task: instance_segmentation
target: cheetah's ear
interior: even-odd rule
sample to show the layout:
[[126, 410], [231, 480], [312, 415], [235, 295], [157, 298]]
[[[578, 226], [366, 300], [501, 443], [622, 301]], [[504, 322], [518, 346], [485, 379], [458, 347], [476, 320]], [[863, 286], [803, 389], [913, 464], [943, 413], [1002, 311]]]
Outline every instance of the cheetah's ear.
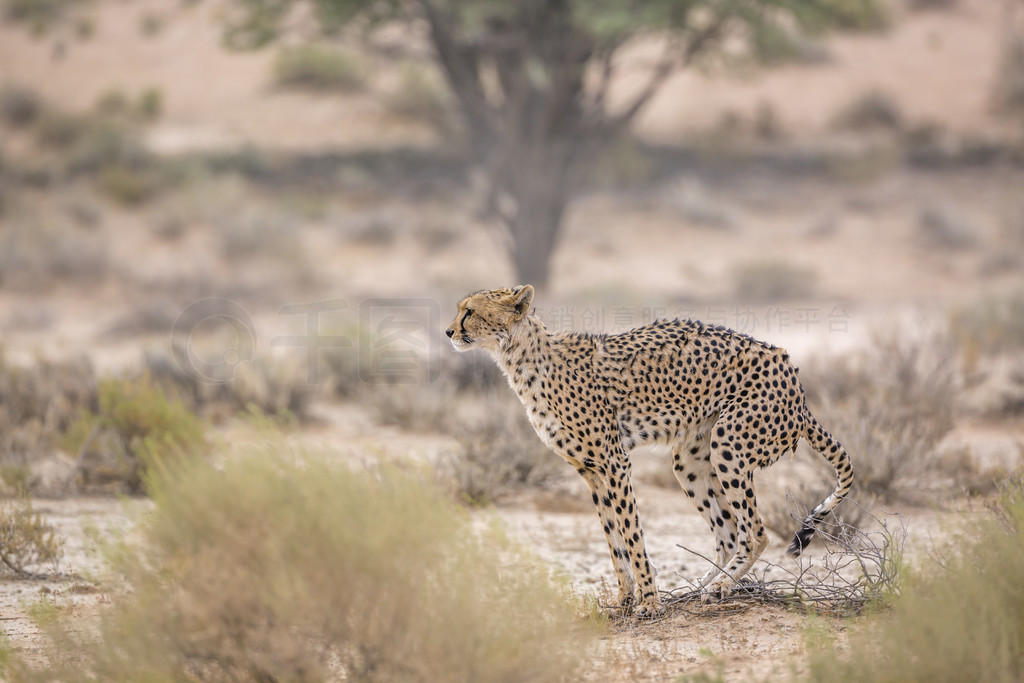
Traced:
[[530, 285], [525, 285], [515, 288], [513, 291], [512, 306], [517, 318], [521, 318], [529, 312], [534, 294], [534, 288]]

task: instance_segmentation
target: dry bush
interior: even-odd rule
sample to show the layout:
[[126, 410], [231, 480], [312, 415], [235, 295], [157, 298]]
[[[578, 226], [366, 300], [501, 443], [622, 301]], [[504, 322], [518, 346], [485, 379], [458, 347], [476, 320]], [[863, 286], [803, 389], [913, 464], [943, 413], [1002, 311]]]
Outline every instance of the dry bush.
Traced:
[[496, 502], [509, 493], [521, 488], [542, 488], [561, 478], [568, 470], [564, 462], [540, 440], [518, 402], [511, 398], [506, 401], [492, 396], [482, 407], [482, 415], [462, 425], [448, 427], [459, 442], [459, 449], [442, 456], [437, 465], [437, 477], [441, 485], [452, 493], [460, 501], [470, 505], [479, 506]]
[[924, 207], [921, 212], [919, 219], [919, 234], [921, 240], [924, 245], [936, 248], [953, 250], [966, 249], [976, 246], [978, 242], [978, 231], [966, 217], [952, 207], [942, 204], [937, 204]]
[[421, 121], [431, 126], [442, 139], [450, 139], [456, 134], [455, 123], [458, 117], [453, 115], [451, 97], [443, 77], [436, 68], [420, 63], [406, 63], [401, 68], [399, 87], [387, 99], [390, 110], [402, 116]]
[[1024, 352], [1024, 292], [1012, 292], [982, 299], [970, 305], [954, 309], [950, 314], [949, 327], [953, 338], [963, 354], [968, 365], [974, 365], [979, 358]]
[[256, 412], [264, 415], [291, 418], [301, 421], [308, 419], [311, 406], [319, 391], [318, 385], [309, 382], [304, 365], [258, 355], [251, 361], [225, 368], [226, 374], [222, 377], [205, 378], [193, 370], [181, 367], [175, 358], [163, 352], [150, 351], [144, 357], [144, 371], [152, 381], [187, 404], [191, 410], [209, 419], [216, 420], [242, 413]]
[[244, 262], [256, 258], [266, 258], [281, 259], [291, 263], [299, 260], [304, 256], [299, 228], [294, 218], [280, 211], [264, 208], [263, 209], [234, 211], [221, 216], [217, 223], [217, 234], [220, 244], [220, 252], [223, 258], [230, 262]]
[[[670, 608], [681, 610], [694, 617], [733, 614], [758, 606], [777, 605], [807, 613], [835, 616], [854, 616], [890, 605], [903, 591], [904, 555], [906, 528], [899, 516], [891, 515], [885, 518], [872, 517], [872, 531], [864, 531], [839, 520], [821, 525], [817, 533], [825, 549], [824, 554], [817, 557], [802, 555], [795, 570], [765, 562], [741, 580], [729, 595], [710, 605], [702, 605], [706, 592], [698, 586], [670, 591], [666, 603]], [[781, 572], [785, 578], [767, 578], [770, 571], [776, 576]], [[713, 561], [694, 551], [683, 548], [709, 562]]]
[[995, 85], [994, 99], [997, 110], [1009, 117], [1013, 117], [1024, 123], [1024, 35], [1010, 35], [1004, 45], [1002, 58]]
[[852, 457], [855, 476], [852, 498], [869, 502], [876, 497], [883, 502], [925, 493], [941, 484], [950, 484], [963, 475], [967, 462], [941, 458], [939, 444], [952, 428], [956, 411], [959, 378], [954, 348], [947, 340], [934, 338], [909, 339], [894, 332], [874, 337], [873, 345], [859, 352], [817, 361], [802, 370], [802, 381], [808, 392], [808, 402], [818, 420], [842, 442]]
[[[82, 410], [92, 410], [97, 404], [95, 375], [91, 363], [84, 357], [58, 361], [40, 359], [32, 367], [17, 367], [0, 357], [0, 477], [7, 486], [25, 488], [34, 493], [40, 488], [48, 488], [49, 482], [37, 481], [32, 471], [39, 461], [54, 454], [64, 433], [73, 425]], [[44, 491], [51, 494], [58, 491]]]
[[45, 566], [52, 572], [56, 572], [58, 563], [63, 553], [63, 539], [57, 535], [56, 530], [37, 513], [33, 509], [31, 499], [23, 492], [18, 498], [0, 502], [0, 568], [20, 578], [40, 576], [34, 570]]
[[740, 265], [733, 270], [733, 276], [735, 296], [741, 301], [754, 302], [775, 302], [805, 298], [812, 295], [817, 278], [814, 271], [782, 262], [753, 262]]
[[965, 533], [936, 552], [906, 578], [906, 588], [889, 613], [867, 620], [839, 649], [832, 642], [812, 649], [806, 680], [820, 682], [871, 681], [929, 682], [934, 681], [989, 681], [998, 683], [1024, 680], [1024, 631], [1019, 627], [1024, 605], [1024, 527], [1024, 488], [1017, 478], [992, 507], [995, 514], [973, 523]]
[[0, 236], [0, 287], [18, 290], [39, 290], [52, 287], [54, 283], [69, 283], [77, 285], [94, 285], [107, 277], [111, 270], [111, 260], [108, 240], [102, 233], [92, 230], [84, 230], [65, 222], [35, 223], [12, 221]]
[[34, 90], [25, 86], [13, 84], [5, 84], [0, 90], [0, 120], [13, 127], [20, 128], [32, 125], [41, 115], [45, 107], [42, 97]]
[[374, 419], [378, 424], [401, 427], [411, 431], [446, 432], [457, 417], [458, 409], [456, 399], [445, 386], [418, 384], [380, 385], [369, 389], [360, 397], [369, 408]]
[[871, 91], [861, 95], [845, 106], [835, 117], [832, 125], [835, 129], [860, 131], [876, 129], [891, 130], [899, 130], [904, 125], [904, 118], [897, 102], [892, 96], [880, 91]]
[[140, 529], [138, 544], [117, 547], [111, 558], [127, 589], [100, 612], [95, 629], [71, 629], [59, 613], [43, 619], [44, 663], [33, 667], [8, 649], [0, 659], [7, 680], [201, 680], [207, 681], [340, 680], [363, 681], [558, 681], [574, 679], [588, 645], [582, 630], [574, 627], [575, 606], [567, 600], [567, 589], [552, 580], [551, 572], [510, 544], [495, 527], [470, 526], [470, 518], [424, 483], [386, 468], [375, 475], [328, 465], [325, 460], [273, 443], [215, 468], [200, 459], [186, 459], [160, 469], [153, 486], [155, 509]]

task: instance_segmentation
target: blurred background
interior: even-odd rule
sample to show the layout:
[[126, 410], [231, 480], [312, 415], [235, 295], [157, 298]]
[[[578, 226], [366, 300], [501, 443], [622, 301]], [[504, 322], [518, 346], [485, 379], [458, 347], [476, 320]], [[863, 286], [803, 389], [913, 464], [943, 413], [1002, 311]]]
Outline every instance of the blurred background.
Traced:
[[[55, 450], [81, 467], [87, 426], [73, 427], [83, 401], [97, 411], [96, 378], [146, 374], [214, 422], [251, 408], [369, 433], [381, 420], [436, 432], [436, 418], [415, 420], [416, 391], [502, 385], [485, 358], [455, 359], [441, 334], [460, 296], [478, 289], [530, 282], [538, 288], [536, 313], [552, 327], [618, 331], [664, 316], [695, 317], [785, 345], [801, 366], [830, 353], [864, 352], [885, 336], [895, 355], [921, 355], [900, 345], [942, 346], [975, 415], [1019, 414], [1024, 395], [1024, 246], [1024, 6], [1012, 0], [775, 0], [760, 2], [360, 2], [356, 0], [2, 0], [0, 36], [0, 318], [7, 365], [50, 368], [23, 413], [6, 418], [25, 433], [6, 447], [15, 480]], [[359, 416], [367, 391], [385, 404], [382, 415]], [[62, 377], [78, 372], [82, 387], [62, 390]]]
[[[854, 522], [869, 522], [863, 510], [919, 507], [931, 522], [977, 493], [990, 493], [1024, 458], [1024, 3], [1019, 0], [375, 0], [0, 0], [0, 493], [50, 497], [145, 490], [148, 464], [187, 450], [227, 456], [271, 429], [347, 462], [421, 462], [459, 502], [475, 507], [496, 503], [510, 527], [589, 588], [612, 576], [604, 541], [581, 482], [537, 440], [501, 375], [483, 354], [454, 354], [442, 334], [462, 296], [478, 289], [533, 283], [537, 313], [552, 329], [622, 330], [663, 317], [696, 317], [787, 347], [801, 372], [813, 410], [853, 453], [861, 508], [846, 507]], [[665, 459], [652, 458], [636, 465], [652, 552], [670, 586], [704, 571], [676, 545], [681, 528], [693, 547], [710, 548], [710, 534], [679, 492]], [[813, 506], [831, 486], [832, 475], [814, 455], [802, 451], [763, 476], [762, 510], [771, 531], [787, 541], [795, 527], [784, 491]], [[84, 513], [127, 526], [116, 501], [51, 502], [46, 515], [69, 540], [67, 555], [88, 568], [79, 519]], [[14, 590], [0, 590], [0, 609], [25, 613]], [[11, 632], [18, 648], [33, 636]]]

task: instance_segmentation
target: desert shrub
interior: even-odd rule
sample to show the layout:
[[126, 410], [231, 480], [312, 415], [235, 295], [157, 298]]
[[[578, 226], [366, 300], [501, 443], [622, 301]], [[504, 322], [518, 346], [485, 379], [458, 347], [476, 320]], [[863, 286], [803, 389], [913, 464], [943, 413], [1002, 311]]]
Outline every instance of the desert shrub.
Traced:
[[133, 167], [121, 164], [115, 164], [103, 168], [99, 173], [97, 179], [97, 186], [100, 192], [109, 199], [120, 205], [131, 207], [141, 205], [156, 196], [160, 188], [159, 175], [151, 169]]
[[919, 232], [921, 240], [925, 245], [944, 249], [963, 249], [972, 247], [977, 244], [977, 231], [967, 218], [950, 206], [944, 205], [931, 205], [922, 209], [919, 219]]
[[401, 67], [399, 88], [388, 99], [389, 108], [399, 115], [423, 121], [431, 126], [443, 137], [449, 137], [454, 133], [453, 122], [456, 118], [452, 116], [450, 96], [442, 76], [436, 70], [422, 64], [408, 63]]
[[0, 568], [19, 577], [35, 576], [33, 569], [45, 567], [55, 571], [63, 552], [63, 540], [52, 526], [33, 510], [31, 499], [22, 492], [17, 498], [0, 502]]
[[25, 22], [33, 31], [42, 32], [64, 19], [71, 9], [87, 4], [91, 0], [4, 0], [2, 10], [5, 17], [14, 21]]
[[154, 86], [145, 89], [140, 94], [136, 103], [135, 110], [135, 114], [138, 119], [143, 122], [152, 122], [158, 120], [162, 114], [164, 109], [164, 101], [162, 91], [158, 88]]
[[1024, 122], [1024, 36], [1018, 35], [1011, 35], [1007, 40], [1003, 50], [1003, 55], [997, 76], [995, 87], [994, 98], [997, 110], [1006, 115]]
[[859, 352], [822, 360], [803, 369], [801, 375], [811, 409], [821, 423], [841, 441], [852, 456], [855, 475], [853, 499], [868, 502], [874, 499], [889, 501], [934, 489], [937, 484], [953, 484], [957, 477], [969, 473], [970, 459], [942, 457], [938, 445], [954, 426], [959, 377], [953, 347], [946, 340], [924, 337], [915, 340], [897, 332], [876, 336], [872, 345]]
[[207, 378], [180, 366], [177, 360], [165, 353], [153, 351], [146, 354], [143, 363], [146, 375], [165, 391], [186, 403], [192, 411], [212, 420], [254, 411], [263, 415], [304, 420], [308, 418], [310, 407], [319, 390], [318, 386], [309, 382], [304, 367], [278, 359], [259, 356], [231, 368], [229, 375], [219, 378]]
[[951, 311], [949, 326], [954, 340], [972, 365], [979, 357], [1024, 352], [1024, 292], [1010, 292], [1001, 295], [984, 298], [966, 306], [959, 307]]
[[32, 467], [42, 459], [52, 455], [57, 448], [64, 434], [76, 421], [81, 411], [92, 409], [96, 404], [96, 380], [91, 363], [84, 357], [62, 360], [39, 359], [33, 365], [25, 367], [13, 365], [0, 356], [0, 478], [8, 487], [33, 491], [41, 483], [34, 480]]
[[959, 0], [906, 0], [907, 6], [913, 10], [948, 10], [954, 8], [959, 4]]
[[205, 426], [182, 401], [170, 396], [147, 376], [132, 378], [110, 378], [100, 381], [98, 388], [98, 410], [86, 412], [70, 427], [61, 444], [67, 452], [79, 453], [79, 465], [84, 486], [116, 486], [134, 494], [144, 491], [146, 473], [155, 463], [206, 450]]
[[96, 231], [86, 231], [62, 221], [42, 223], [12, 221], [0, 236], [0, 288], [38, 291], [59, 282], [65, 282], [82, 285], [95, 284], [106, 277], [110, 269], [109, 243], [105, 235]]
[[720, 230], [736, 230], [741, 226], [742, 220], [736, 209], [711, 195], [701, 181], [686, 177], [671, 185], [667, 190], [665, 200], [667, 205], [681, 216], [689, 223], [698, 227]]
[[226, 260], [233, 263], [243, 262], [256, 258], [271, 258], [289, 263], [293, 263], [303, 258], [304, 254], [300, 232], [294, 218], [279, 211], [264, 209], [228, 213], [218, 219], [216, 224], [221, 256]]
[[901, 597], [895, 601], [891, 615], [881, 615], [864, 624], [839, 653], [835, 647], [822, 647], [810, 657], [807, 680], [825, 683], [831, 681], [876, 681], [909, 682], [978, 680], [1007, 683], [1024, 679], [1024, 632], [1020, 627], [1020, 616], [1024, 611], [1024, 491], [1019, 478], [1011, 484], [994, 506], [994, 515], [978, 522], [910, 574]]
[[25, 127], [33, 124], [41, 115], [44, 110], [45, 105], [40, 95], [29, 87], [13, 84], [5, 84], [0, 90], [0, 120], [13, 127]]
[[467, 516], [418, 479], [385, 469], [376, 475], [329, 465], [316, 456], [288, 451], [277, 444], [227, 461], [220, 470], [196, 459], [181, 460], [159, 468], [153, 479], [154, 510], [140, 530], [138, 545], [123, 545], [113, 555], [114, 569], [126, 578], [127, 590], [103, 610], [93, 633], [67, 628], [58, 614], [45, 626], [46, 664], [34, 670], [9, 653], [6, 676], [19, 680], [163, 680], [550, 681], [571, 679], [587, 646], [573, 627], [574, 609], [548, 569], [525, 557], [493, 527], [471, 527]]
[[482, 414], [462, 425], [448, 427], [459, 443], [459, 449], [442, 455], [437, 464], [437, 477], [442, 486], [452, 492], [459, 501], [472, 505], [484, 505], [489, 504], [518, 489], [543, 487], [561, 478], [569, 469], [564, 462], [541, 441], [516, 400], [492, 397], [483, 408]]
[[874, 129], [899, 130], [904, 124], [903, 116], [896, 101], [888, 94], [878, 91], [871, 91], [861, 95], [845, 106], [835, 117], [832, 124], [836, 129], [860, 131]]
[[398, 426], [410, 430], [420, 430], [434, 432], [446, 432], [453, 423], [453, 411], [457, 410], [455, 406], [455, 398], [447, 388], [442, 386], [419, 384], [378, 385], [365, 394], [365, 400], [375, 421], [380, 424]]
[[274, 79], [279, 86], [291, 88], [318, 91], [353, 91], [362, 89], [365, 85], [366, 79], [365, 68], [358, 59], [351, 55], [332, 48], [316, 45], [306, 44], [297, 46], [283, 48], [277, 55], [274, 64]]
[[736, 297], [743, 301], [754, 302], [773, 302], [803, 298], [813, 293], [816, 277], [813, 270], [781, 262], [751, 262], [736, 267], [733, 272], [734, 289]]

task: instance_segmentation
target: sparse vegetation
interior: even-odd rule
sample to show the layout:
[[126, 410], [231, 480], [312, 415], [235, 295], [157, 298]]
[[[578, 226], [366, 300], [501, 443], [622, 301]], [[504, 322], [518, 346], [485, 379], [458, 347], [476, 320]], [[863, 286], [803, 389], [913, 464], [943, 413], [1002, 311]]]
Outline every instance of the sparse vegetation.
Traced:
[[459, 450], [443, 455], [438, 464], [438, 477], [442, 486], [451, 491], [458, 500], [473, 506], [487, 505], [495, 502], [514, 490], [526, 487], [540, 488], [560, 478], [568, 469], [564, 462], [539, 439], [520, 407], [514, 399], [503, 400], [495, 397], [485, 401], [480, 419], [463, 425], [450, 427], [459, 442]]
[[833, 124], [835, 128], [842, 130], [855, 130], [859, 131], [876, 129], [885, 130], [900, 130], [904, 124], [904, 118], [899, 106], [893, 97], [881, 91], [870, 91], [860, 96], [851, 102], [836, 115]]
[[86, 231], [63, 222], [32, 223], [10, 221], [0, 237], [0, 288], [18, 291], [39, 291], [60, 282], [82, 285], [95, 284], [107, 276], [110, 269], [109, 245], [104, 235], [94, 231]]
[[45, 105], [40, 95], [32, 89], [25, 86], [9, 83], [0, 88], [0, 120], [9, 125], [16, 128], [22, 128], [34, 124], [39, 118], [45, 109]]
[[176, 359], [163, 353], [151, 352], [144, 357], [145, 371], [154, 383], [186, 403], [191, 410], [209, 419], [214, 420], [254, 411], [263, 415], [303, 421], [308, 417], [310, 406], [320, 387], [308, 381], [305, 367], [281, 359], [259, 356], [228, 368], [229, 374], [218, 378], [205, 377], [194, 371], [181, 367]]
[[737, 266], [733, 272], [734, 289], [735, 295], [740, 301], [751, 302], [775, 302], [805, 298], [813, 294], [816, 276], [812, 270], [781, 262], [752, 262]]
[[559, 681], [573, 678], [587, 648], [582, 631], [573, 627], [575, 606], [568, 601], [566, 588], [552, 581], [549, 570], [514, 547], [494, 527], [473, 529], [459, 509], [414, 477], [386, 469], [374, 474], [353, 472], [277, 443], [230, 460], [219, 470], [202, 460], [186, 459], [161, 464], [151, 483], [155, 509], [143, 527], [138, 545], [123, 545], [111, 555], [115, 570], [127, 580], [127, 590], [101, 611], [96, 631], [67, 628], [64, 614], [43, 613], [46, 663], [34, 669], [8, 649], [3, 660], [8, 680], [178, 680], [184, 677], [213, 681], [246, 680], [306, 680]]
[[204, 452], [207, 447], [204, 425], [182, 402], [169, 396], [147, 376], [133, 378], [114, 378], [102, 380], [98, 386], [98, 411], [85, 413], [69, 429], [61, 444], [67, 452], [79, 454], [79, 467], [86, 487], [122, 487], [130, 493], [141, 493], [145, 488], [147, 473], [162, 462]]
[[863, 624], [840, 651], [834, 645], [820, 648], [811, 656], [809, 671], [804, 680], [819, 682], [866, 681], [920, 682], [931, 681], [983, 680], [998, 683], [1016, 681], [1024, 677], [1024, 637], [1020, 628], [1020, 615], [1024, 610], [1024, 594], [1018, 588], [1024, 581], [1024, 489], [1019, 478], [1012, 482], [993, 506], [993, 515], [973, 523], [968, 531], [918, 566], [911, 574], [901, 597], [895, 602], [891, 615], [878, 616]]
[[922, 209], [919, 220], [920, 235], [922, 242], [928, 246], [944, 249], [964, 249], [974, 247], [977, 243], [977, 231], [963, 215], [952, 207], [945, 205], [936, 204], [927, 206]]
[[812, 411], [842, 442], [853, 458], [855, 481], [851, 497], [866, 504], [876, 500], [889, 502], [906, 497], [965, 487], [982, 490], [990, 486], [1000, 473], [979, 471], [970, 454], [941, 452], [940, 443], [953, 427], [960, 381], [954, 348], [947, 340], [932, 338], [913, 338], [894, 332], [876, 336], [873, 345], [861, 352], [821, 361], [804, 369], [802, 377]]
[[337, 49], [319, 45], [311, 44], [281, 48], [276, 58], [274, 65], [274, 81], [281, 87], [319, 91], [356, 91], [365, 87], [366, 75], [365, 68], [357, 57]]
[[31, 499], [23, 492], [15, 498], [0, 502], [0, 570], [22, 578], [37, 576], [33, 570], [43, 567], [55, 571], [62, 555], [63, 541], [52, 525], [45, 521], [33, 508]]
[[1002, 59], [996, 83], [994, 97], [997, 110], [1009, 117], [1015, 118], [1024, 124], [1024, 36], [1010, 34], [1005, 42]]

